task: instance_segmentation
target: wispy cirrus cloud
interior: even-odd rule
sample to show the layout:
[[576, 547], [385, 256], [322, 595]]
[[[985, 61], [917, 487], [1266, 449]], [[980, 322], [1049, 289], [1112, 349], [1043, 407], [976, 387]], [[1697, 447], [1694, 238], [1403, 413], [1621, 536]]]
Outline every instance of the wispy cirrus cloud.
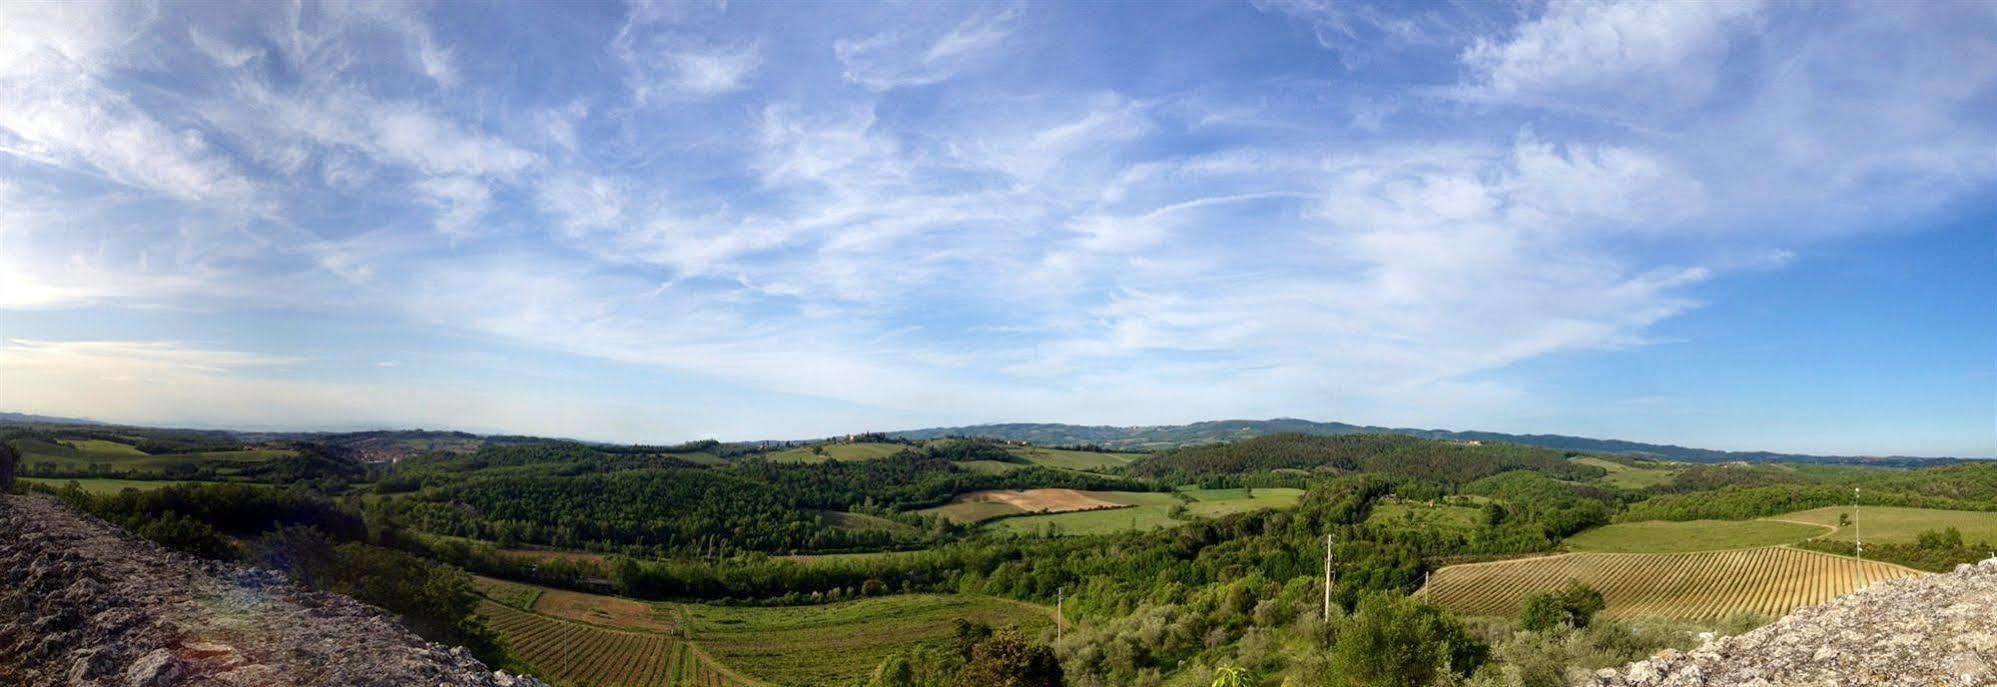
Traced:
[[[610, 16], [449, 27], [422, 6], [300, 6], [209, 16], [186, 6], [29, 6], [0, 8], [27, 39], [0, 48], [0, 107], [0, 268], [20, 277], [0, 297], [11, 308], [145, 307], [228, 313], [277, 308], [331, 318], [361, 313], [440, 337], [467, 337], [825, 404], [826, 416], [1153, 422], [1221, 416], [1309, 414], [1437, 425], [1531, 406], [1537, 389], [1501, 373], [1566, 355], [1647, 347], [1659, 325], [1700, 308], [1733, 273], [1783, 268], [1800, 249], [1948, 208], [1997, 179], [1991, 105], [1997, 54], [1978, 34], [1992, 19], [1943, 7], [1666, 6], [1619, 3], [1444, 9], [1278, 3], [1212, 10], [1213, 25], [1271, 36], [1268, 52], [1202, 52], [1198, 26], [1132, 44], [1130, 22], [1057, 7], [926, 8], [911, 20], [880, 21], [833, 6], [781, 12], [752, 6], [638, 3]], [[250, 379], [261, 398], [316, 389], [259, 379], [270, 367], [236, 365], [200, 371], [213, 390]], [[489, 417], [515, 420], [532, 395], [493, 392], [513, 400]], [[351, 357], [420, 368], [393, 351]], [[198, 349], [258, 351], [243, 339]], [[357, 412], [321, 403], [293, 414]], [[1101, 60], [1060, 46], [1099, 45]], [[438, 402], [481, 412], [458, 395]]]

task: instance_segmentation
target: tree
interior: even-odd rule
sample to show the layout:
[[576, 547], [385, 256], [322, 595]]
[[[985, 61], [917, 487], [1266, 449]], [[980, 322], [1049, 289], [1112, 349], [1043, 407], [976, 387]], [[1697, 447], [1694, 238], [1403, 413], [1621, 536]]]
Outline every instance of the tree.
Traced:
[[1452, 673], [1467, 675], [1488, 655], [1487, 647], [1468, 636], [1463, 624], [1440, 608], [1390, 592], [1371, 592], [1361, 598], [1354, 613], [1340, 624], [1337, 641], [1332, 650], [1331, 684], [1346, 687], [1427, 687]]
[[12, 492], [15, 482], [15, 472], [19, 457], [15, 448], [10, 444], [0, 442], [0, 493]]
[[867, 687], [951, 687], [964, 661], [955, 654], [929, 646], [918, 646], [891, 655], [878, 666], [867, 683]]
[[1015, 631], [1010, 629], [996, 633], [974, 647], [970, 658], [958, 676], [956, 687], [1061, 687], [1064, 677], [1062, 669], [1052, 650], [1046, 646], [1030, 644]]
[[1922, 531], [1918, 536], [1918, 547], [1925, 549], [1953, 549], [1963, 547], [1963, 539], [1959, 530], [1953, 526], [1942, 529]]
[[1520, 628], [1530, 631], [1544, 631], [1560, 627], [1582, 628], [1588, 625], [1596, 614], [1605, 608], [1605, 601], [1599, 592], [1576, 580], [1570, 579], [1563, 588], [1557, 591], [1536, 593], [1528, 597], [1521, 615]]
[[1247, 671], [1239, 666], [1229, 665], [1224, 665], [1216, 669], [1211, 687], [1247, 687]]

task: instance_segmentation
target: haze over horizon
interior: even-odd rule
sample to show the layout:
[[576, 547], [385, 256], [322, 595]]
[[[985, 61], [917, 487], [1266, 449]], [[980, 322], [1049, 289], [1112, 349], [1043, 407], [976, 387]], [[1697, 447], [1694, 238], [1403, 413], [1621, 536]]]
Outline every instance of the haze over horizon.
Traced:
[[1982, 4], [1535, 3], [1418, 8], [1265, 0], [1123, 8], [1055, 5], [791, 6], [741, 4], [438, 5], [0, 4], [0, 332], [0, 410], [164, 426], [445, 427], [631, 442], [806, 436], [1012, 421], [1149, 426], [1229, 418], [1303, 417], [1374, 425], [1561, 434], [1721, 449], [1826, 454], [1997, 456], [1997, 41], [1997, 12]]

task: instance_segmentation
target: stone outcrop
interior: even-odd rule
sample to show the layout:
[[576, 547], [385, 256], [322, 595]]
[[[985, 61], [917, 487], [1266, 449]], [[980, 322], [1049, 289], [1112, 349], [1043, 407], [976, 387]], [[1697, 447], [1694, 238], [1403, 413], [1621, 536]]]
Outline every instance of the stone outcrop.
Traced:
[[1715, 639], [1690, 652], [1667, 650], [1647, 660], [1598, 673], [1590, 684], [1600, 687], [1789, 686], [1833, 687], [1863, 685], [1972, 687], [1997, 684], [1997, 557], [1978, 564], [1959, 566], [1953, 573], [1885, 581], [1821, 605], [1800, 609], [1769, 625], [1741, 635]]
[[0, 495], [0, 686], [52, 686], [293, 685], [302, 686], [540, 687], [540, 681], [493, 671], [461, 649], [435, 645], [406, 630], [391, 614], [343, 596], [312, 591], [290, 582], [282, 573], [214, 562], [169, 551], [44, 497]]

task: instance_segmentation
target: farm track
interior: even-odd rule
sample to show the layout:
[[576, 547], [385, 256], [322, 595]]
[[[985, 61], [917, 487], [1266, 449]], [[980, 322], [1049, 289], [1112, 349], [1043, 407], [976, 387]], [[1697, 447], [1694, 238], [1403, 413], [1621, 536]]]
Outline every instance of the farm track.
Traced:
[[478, 612], [500, 636], [517, 659], [551, 678], [605, 687], [753, 687], [760, 684], [722, 666], [692, 644], [661, 633], [617, 629], [526, 611], [487, 599], [479, 604]]
[[[1742, 611], [1777, 617], [1799, 607], [1821, 603], [1857, 589], [1858, 565], [1850, 558], [1780, 546], [1748, 549], [1666, 554], [1581, 553], [1451, 566], [1438, 570], [1422, 593], [1437, 603], [1464, 615], [1515, 616], [1530, 594], [1557, 589], [1571, 577], [1600, 591], [1607, 602], [1606, 615], [1617, 618], [1657, 617], [1686, 620], [1716, 620]], [[1863, 566], [1864, 583], [1922, 575], [1916, 570], [1867, 560]]]

